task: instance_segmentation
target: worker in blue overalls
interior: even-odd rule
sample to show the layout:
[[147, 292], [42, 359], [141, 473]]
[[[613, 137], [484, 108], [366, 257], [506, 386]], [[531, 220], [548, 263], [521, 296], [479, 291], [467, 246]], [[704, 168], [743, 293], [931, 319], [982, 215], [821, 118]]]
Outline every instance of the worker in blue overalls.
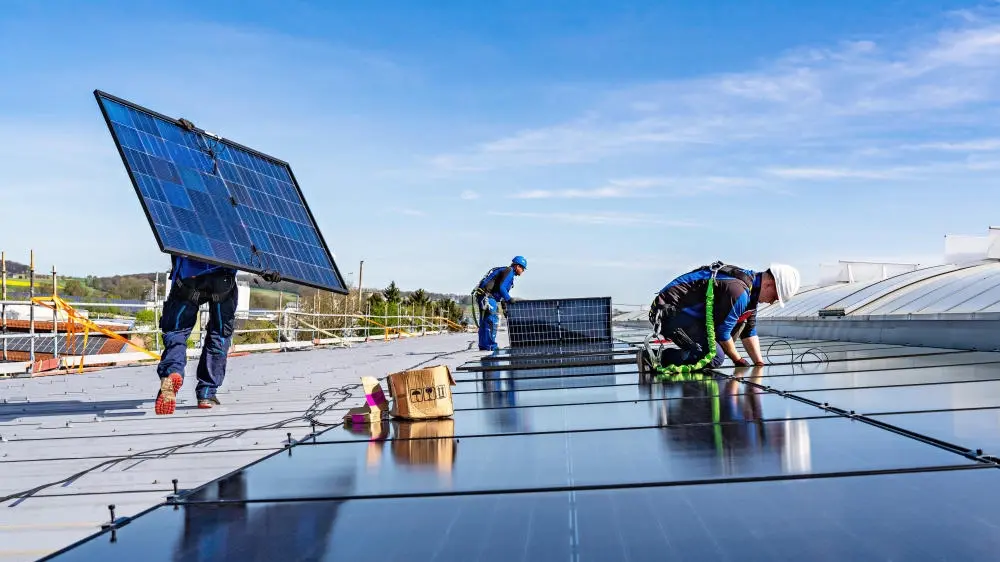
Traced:
[[481, 318], [479, 328], [479, 351], [494, 351], [498, 349], [496, 342], [496, 336], [498, 320], [498, 303], [508, 304], [511, 300], [509, 292], [513, 285], [514, 277], [522, 275], [527, 265], [525, 258], [517, 255], [512, 261], [510, 266], [494, 267], [481, 280], [473, 293], [473, 297]]
[[[759, 303], [778, 303], [782, 308], [800, 289], [800, 273], [789, 265], [774, 263], [766, 271], [754, 271], [730, 265], [706, 266], [677, 277], [661, 289], [650, 308], [649, 319], [659, 336], [670, 340], [678, 347], [663, 350], [660, 360], [661, 364], [683, 365], [696, 363], [703, 357], [713, 353], [709, 368], [720, 367], [727, 356], [738, 366], [763, 365], [756, 329], [756, 314]], [[713, 268], [717, 271], [714, 283], [714, 333], [706, 333], [706, 313], [705, 298], [707, 285], [712, 278]], [[733, 341], [739, 335], [750, 361], [742, 357]]]
[[209, 320], [204, 344], [196, 373], [197, 383], [195, 390], [199, 408], [210, 408], [220, 403], [215, 394], [224, 381], [228, 353], [234, 328], [238, 294], [235, 269], [217, 266], [181, 256], [172, 256], [171, 289], [164, 306], [159, 326], [163, 336], [164, 349], [157, 370], [160, 380], [160, 388], [155, 405], [156, 415], [174, 414], [176, 403], [176, 393], [183, 384], [186, 361], [187, 341], [195, 324], [199, 308], [205, 303], [209, 303]]

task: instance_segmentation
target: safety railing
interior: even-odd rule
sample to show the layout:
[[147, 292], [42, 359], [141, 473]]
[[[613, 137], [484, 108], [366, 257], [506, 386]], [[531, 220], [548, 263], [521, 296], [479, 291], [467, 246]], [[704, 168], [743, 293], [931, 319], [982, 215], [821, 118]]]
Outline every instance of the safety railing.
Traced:
[[[6, 313], [4, 327], [0, 334], [0, 364], [15, 362], [36, 365], [41, 359], [58, 361], [60, 368], [82, 368], [86, 364], [106, 364], [156, 359], [163, 349], [159, 322], [164, 302], [131, 303], [83, 302], [66, 303], [54, 297], [34, 297], [33, 301], [23, 300], [0, 300], [0, 314]], [[434, 313], [434, 306], [393, 305], [391, 313], [372, 313], [369, 306], [364, 313], [350, 311], [334, 313], [315, 312], [289, 307], [282, 309], [253, 309], [237, 312], [231, 353], [261, 350], [318, 346], [347, 346], [362, 342], [427, 336], [436, 334], [475, 331], [475, 324], [464, 324]], [[197, 356], [204, 344], [209, 315], [207, 306], [203, 306], [188, 342], [189, 354]], [[88, 339], [109, 337], [108, 330], [120, 337], [122, 348], [119, 353], [89, 354], [86, 346]], [[18, 368], [0, 369], [0, 377], [7, 371], [20, 372]]]

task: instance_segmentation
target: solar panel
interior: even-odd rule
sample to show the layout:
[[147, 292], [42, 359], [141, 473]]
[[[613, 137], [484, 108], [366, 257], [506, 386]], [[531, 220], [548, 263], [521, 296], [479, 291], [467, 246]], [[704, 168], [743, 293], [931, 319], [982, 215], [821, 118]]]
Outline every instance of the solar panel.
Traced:
[[95, 95], [152, 228], [161, 251], [257, 274], [277, 273], [285, 280], [342, 294], [347, 294], [345, 282], [287, 163], [199, 129], [186, 120], [170, 118], [98, 90]]
[[511, 348], [558, 345], [563, 344], [591, 342], [610, 342], [612, 338], [611, 315], [611, 297], [595, 298], [548, 299], [540, 300], [520, 300], [509, 303], [506, 310]]
[[[913, 354], [913, 348], [898, 347], [892, 357], [878, 344], [784, 340], [761, 337], [762, 348], [781, 340], [786, 352], [767, 355], [776, 362], [759, 369], [726, 370], [651, 384], [636, 382], [634, 369], [605, 362], [604, 372], [615, 376], [592, 387], [539, 390], [518, 385], [533, 378], [571, 383], [596, 377], [589, 366], [557, 370], [521, 349], [507, 353], [510, 372], [477, 372], [470, 367], [492, 366], [493, 356], [477, 356], [458, 369], [453, 420], [392, 421], [334, 429], [289, 445], [286, 450], [198, 487], [62, 551], [57, 560], [214, 558], [346, 559], [370, 554], [372, 541], [385, 532], [372, 530], [371, 516], [392, 511], [396, 541], [379, 553], [388, 559], [495, 560], [628, 560], [661, 557], [801, 560], [832, 557], [856, 559], [990, 558], [1000, 544], [995, 531], [1000, 518], [989, 508], [1000, 495], [996, 490], [1000, 400], [1000, 353]], [[798, 360], [806, 349], [851, 352], [841, 360], [807, 365]], [[729, 506], [750, 506], [767, 517], [751, 517]], [[291, 533], [288, 518], [296, 520], [303, 532]]]

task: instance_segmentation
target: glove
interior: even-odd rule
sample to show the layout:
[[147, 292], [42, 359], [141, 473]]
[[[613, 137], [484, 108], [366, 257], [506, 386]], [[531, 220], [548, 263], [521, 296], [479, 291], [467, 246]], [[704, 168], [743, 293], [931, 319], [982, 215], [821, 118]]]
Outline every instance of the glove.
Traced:
[[270, 270], [262, 273], [261, 276], [265, 281], [272, 283], [277, 283], [281, 281], [281, 275], [276, 271]]
[[734, 365], [738, 367], [748, 367], [752, 364], [751, 363], [745, 359], [742, 358], [737, 361], [734, 361]]

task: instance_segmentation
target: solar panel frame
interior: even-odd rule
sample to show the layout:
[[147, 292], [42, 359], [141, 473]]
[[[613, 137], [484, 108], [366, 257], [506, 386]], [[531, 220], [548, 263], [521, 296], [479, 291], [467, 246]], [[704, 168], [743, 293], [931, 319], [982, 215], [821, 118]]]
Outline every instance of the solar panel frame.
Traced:
[[[173, 118], [96, 88], [94, 95], [130, 180], [161, 252], [189, 257], [215, 265], [261, 275], [274, 269], [280, 273], [282, 280], [339, 294], [348, 294], [347, 284], [308, 204], [289, 163], [221, 136], [210, 133], [196, 126], [189, 128], [177, 118]], [[287, 272], [283, 266], [268, 267], [264, 263], [261, 268], [249, 263], [239, 263], [235, 260], [227, 261], [195, 251], [179, 250], [177, 246], [166, 243], [155, 221], [145, 195], [124, 150], [125, 146], [114, 126], [112, 120], [102, 99], [110, 101], [193, 132], [227, 148], [245, 152], [283, 169], [287, 174], [304, 211], [331, 266], [337, 285], [324, 285]], [[236, 210], [245, 229], [249, 230], [245, 218]], [[226, 160], [218, 158], [220, 169]], [[226, 179], [220, 175], [219, 179], [226, 183]], [[176, 164], [172, 156], [168, 161]], [[234, 185], [245, 186], [241, 181]], [[274, 255], [283, 256], [275, 250]], [[244, 202], [244, 207], [253, 208]], [[269, 234], [270, 230], [261, 230]], [[227, 193], [231, 190], [226, 185]], [[246, 201], [249, 197], [239, 199]]]
[[506, 319], [511, 349], [529, 347], [558, 345], [586, 343], [609, 343], [613, 340], [612, 329], [612, 306], [611, 297], [585, 297], [578, 298], [517, 300], [507, 304]]

